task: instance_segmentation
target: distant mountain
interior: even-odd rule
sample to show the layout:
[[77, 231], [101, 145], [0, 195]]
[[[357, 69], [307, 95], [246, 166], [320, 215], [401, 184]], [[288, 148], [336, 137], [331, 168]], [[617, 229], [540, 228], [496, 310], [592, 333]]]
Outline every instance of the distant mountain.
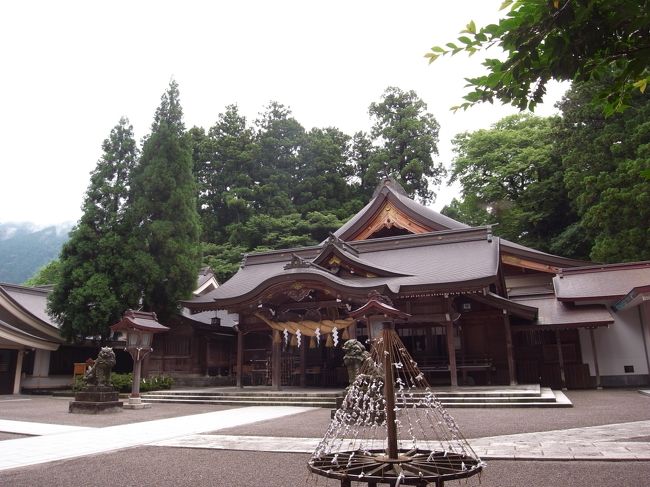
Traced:
[[40, 268], [57, 257], [64, 242], [68, 240], [68, 235], [73, 225], [72, 223], [66, 223], [59, 225], [39, 226], [29, 223], [0, 223], [0, 282], [20, 284], [30, 277]]

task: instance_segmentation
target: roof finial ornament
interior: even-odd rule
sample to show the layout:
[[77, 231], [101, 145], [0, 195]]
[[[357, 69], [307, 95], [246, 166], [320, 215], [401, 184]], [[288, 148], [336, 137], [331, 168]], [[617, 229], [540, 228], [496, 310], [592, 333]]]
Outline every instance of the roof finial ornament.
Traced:
[[381, 303], [385, 304], [389, 306], [394, 306], [392, 300], [387, 296], [382, 294], [378, 291], [377, 290], [373, 290], [368, 293], [368, 300], [374, 300]]
[[354, 255], [358, 255], [359, 252], [352, 246], [341, 239], [333, 233], [329, 231], [329, 236], [327, 242], [342, 250], [345, 250], [352, 253]]

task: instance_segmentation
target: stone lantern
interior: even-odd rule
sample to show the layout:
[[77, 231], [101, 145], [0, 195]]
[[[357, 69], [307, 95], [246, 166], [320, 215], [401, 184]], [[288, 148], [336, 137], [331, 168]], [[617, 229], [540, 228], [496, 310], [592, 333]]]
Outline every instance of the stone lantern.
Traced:
[[126, 409], [141, 409], [150, 407], [149, 404], [142, 403], [140, 396], [140, 387], [142, 360], [153, 350], [151, 346], [153, 339], [153, 334], [168, 331], [169, 328], [157, 322], [156, 313], [127, 310], [124, 314], [122, 320], [116, 324], [110, 327], [111, 331], [116, 332], [120, 332], [125, 335], [126, 343], [126, 349], [132, 357], [134, 362], [132, 391], [127, 403], [122, 406]]

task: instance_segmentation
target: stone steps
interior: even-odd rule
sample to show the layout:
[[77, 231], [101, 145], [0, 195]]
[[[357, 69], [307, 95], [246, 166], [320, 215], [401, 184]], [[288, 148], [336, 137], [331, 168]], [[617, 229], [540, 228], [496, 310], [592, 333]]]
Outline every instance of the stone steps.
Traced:
[[[249, 391], [244, 390], [214, 391], [193, 391], [189, 390], [161, 391], [142, 394], [142, 402], [229, 405], [251, 406], [256, 405], [336, 408], [337, 397], [341, 397], [343, 391], [298, 392], [268, 391]], [[452, 391], [434, 391], [443, 406], [449, 408], [491, 408], [514, 407], [572, 407], [571, 403], [564, 394], [536, 386], [531, 386], [524, 390], [485, 389], [467, 389]], [[425, 393], [416, 392], [412, 399], [408, 397], [407, 404], [411, 404]]]

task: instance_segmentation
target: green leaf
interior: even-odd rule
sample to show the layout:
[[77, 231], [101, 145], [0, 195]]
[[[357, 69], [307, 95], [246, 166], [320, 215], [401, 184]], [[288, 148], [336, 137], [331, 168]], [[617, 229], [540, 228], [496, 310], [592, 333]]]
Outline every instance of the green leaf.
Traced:
[[462, 36], [458, 38], [459, 41], [467, 45], [472, 44], [472, 40], [468, 37], [466, 36]]
[[500, 7], [499, 6], [499, 10], [503, 10], [505, 9], [513, 3], [513, 0], [504, 0]]
[[423, 56], [426, 58], [428, 58], [429, 62], [430, 65], [432, 63], [441, 55], [432, 53], [427, 53]]
[[634, 83], [633, 84], [634, 87], [638, 88], [641, 93], [644, 93], [648, 83], [649, 78], [643, 78]]
[[469, 33], [476, 34], [476, 26], [474, 21], [473, 20], [469, 22], [466, 28]]

